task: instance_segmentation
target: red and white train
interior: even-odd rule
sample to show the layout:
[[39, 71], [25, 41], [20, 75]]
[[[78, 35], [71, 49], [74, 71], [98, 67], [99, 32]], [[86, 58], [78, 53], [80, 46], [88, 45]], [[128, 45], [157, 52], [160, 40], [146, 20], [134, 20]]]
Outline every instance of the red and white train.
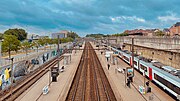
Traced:
[[154, 82], [160, 86], [162, 88], [167, 91], [171, 94], [175, 96], [178, 100], [180, 96], [180, 70], [178, 70], [169, 66], [162, 65], [160, 62], [154, 61], [149, 61], [149, 60], [139, 56], [135, 56], [133, 61], [132, 58], [131, 53], [128, 53], [128, 51], [125, 51], [119, 50], [115, 48], [111, 47], [111, 51], [112, 49], [117, 55], [127, 63], [130, 65], [132, 65], [132, 62], [134, 62], [134, 68], [141, 73], [145, 73], [146, 77], [150, 80]]

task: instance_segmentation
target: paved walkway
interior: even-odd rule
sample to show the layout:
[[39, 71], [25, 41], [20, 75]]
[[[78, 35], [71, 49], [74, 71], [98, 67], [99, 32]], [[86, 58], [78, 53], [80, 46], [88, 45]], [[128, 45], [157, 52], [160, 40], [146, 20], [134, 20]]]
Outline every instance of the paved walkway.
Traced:
[[[76, 71], [82, 54], [82, 50], [77, 50], [75, 55], [75, 51], [73, 51], [72, 56], [72, 60], [70, 64], [68, 65], [64, 65], [65, 67], [65, 71], [59, 74], [57, 82], [52, 82], [50, 85], [50, 90], [48, 94], [47, 95], [43, 95], [42, 92], [43, 87], [49, 84], [49, 79], [48, 79], [50, 75], [49, 73], [45, 74], [42, 78], [33, 85], [26, 91], [20, 96], [15, 100], [18, 101], [64, 101], [67, 95], [74, 77]], [[63, 65], [63, 61], [61, 61], [60, 64], [61, 67]]]
[[[142, 75], [135, 71], [135, 76], [134, 81], [131, 85], [131, 88], [125, 86], [125, 78], [124, 74], [120, 73], [119, 73], [115, 71], [117, 67], [122, 69], [129, 66], [126, 63], [120, 59], [118, 59], [118, 64], [114, 65], [109, 62], [107, 62], [104, 55], [101, 55], [100, 51], [96, 50], [96, 52], [100, 60], [107, 77], [108, 77], [110, 83], [115, 94], [117, 98], [118, 99], [122, 98], [123, 100], [124, 101], [135, 101], [133, 100], [142, 101], [174, 101], [171, 97], [155, 85], [152, 83], [150, 83], [150, 85], [152, 89], [152, 93], [144, 94], [146, 95], [141, 95], [138, 90], [139, 85], [143, 85], [143, 81], [144, 79]], [[111, 66], [109, 71], [107, 68], [107, 64], [109, 63]], [[153, 100], [150, 100], [150, 96], [152, 98], [153, 96]], [[95, 45], [92, 44], [94, 48], [95, 48]], [[147, 79], [146, 80], [147, 82]]]

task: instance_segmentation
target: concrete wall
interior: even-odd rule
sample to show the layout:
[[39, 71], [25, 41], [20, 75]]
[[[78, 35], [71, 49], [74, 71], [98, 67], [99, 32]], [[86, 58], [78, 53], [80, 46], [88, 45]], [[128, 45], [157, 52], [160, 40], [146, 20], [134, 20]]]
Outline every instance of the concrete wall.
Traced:
[[[154, 60], [156, 60], [164, 64], [174, 67], [178, 69], [180, 69], [180, 38], [175, 38], [165, 37], [167, 38], [161, 37], [134, 37], [134, 45], [136, 45], [135, 48], [135, 52], [136, 52], [141, 55], [145, 57], [150, 58]], [[111, 37], [107, 39], [106, 38], [107, 42], [109, 39], [109, 43], [112, 44], [117, 44], [115, 45], [122, 48], [122, 45], [125, 44], [126, 44], [125, 48], [126, 50], [130, 50], [130, 44], [132, 44], [132, 37]]]
[[[150, 48], [148, 48], [140, 46], [134, 46], [134, 51], [135, 53], [145, 57], [148, 58], [159, 61], [160, 62], [166, 65], [168, 65], [178, 69], [180, 69], [180, 53], [167, 51], [161, 50]], [[123, 49], [128, 50], [130, 51], [131, 49], [131, 45], [129, 44], [125, 44], [125, 48]]]

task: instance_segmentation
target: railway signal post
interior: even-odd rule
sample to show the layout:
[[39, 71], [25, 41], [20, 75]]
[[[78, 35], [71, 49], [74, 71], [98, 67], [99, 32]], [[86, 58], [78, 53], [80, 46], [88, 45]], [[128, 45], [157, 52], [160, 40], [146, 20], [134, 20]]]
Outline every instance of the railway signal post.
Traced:
[[134, 71], [134, 36], [132, 39], [132, 60], [131, 64], [133, 71], [132, 81], [133, 83]]

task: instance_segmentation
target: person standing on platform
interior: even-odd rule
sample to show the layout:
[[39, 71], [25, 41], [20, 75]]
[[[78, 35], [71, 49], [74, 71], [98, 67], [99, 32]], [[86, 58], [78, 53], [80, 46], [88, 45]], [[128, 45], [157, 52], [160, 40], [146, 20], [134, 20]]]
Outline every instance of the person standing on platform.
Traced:
[[108, 71], [110, 67], [110, 64], [106, 65], [108, 66]]
[[109, 59], [110, 58], [106, 57], [108, 63], [109, 60]]
[[131, 88], [130, 85], [131, 81], [128, 77], [127, 81], [127, 85], [130, 89]]
[[2, 90], [2, 78], [0, 73], [0, 90]]

